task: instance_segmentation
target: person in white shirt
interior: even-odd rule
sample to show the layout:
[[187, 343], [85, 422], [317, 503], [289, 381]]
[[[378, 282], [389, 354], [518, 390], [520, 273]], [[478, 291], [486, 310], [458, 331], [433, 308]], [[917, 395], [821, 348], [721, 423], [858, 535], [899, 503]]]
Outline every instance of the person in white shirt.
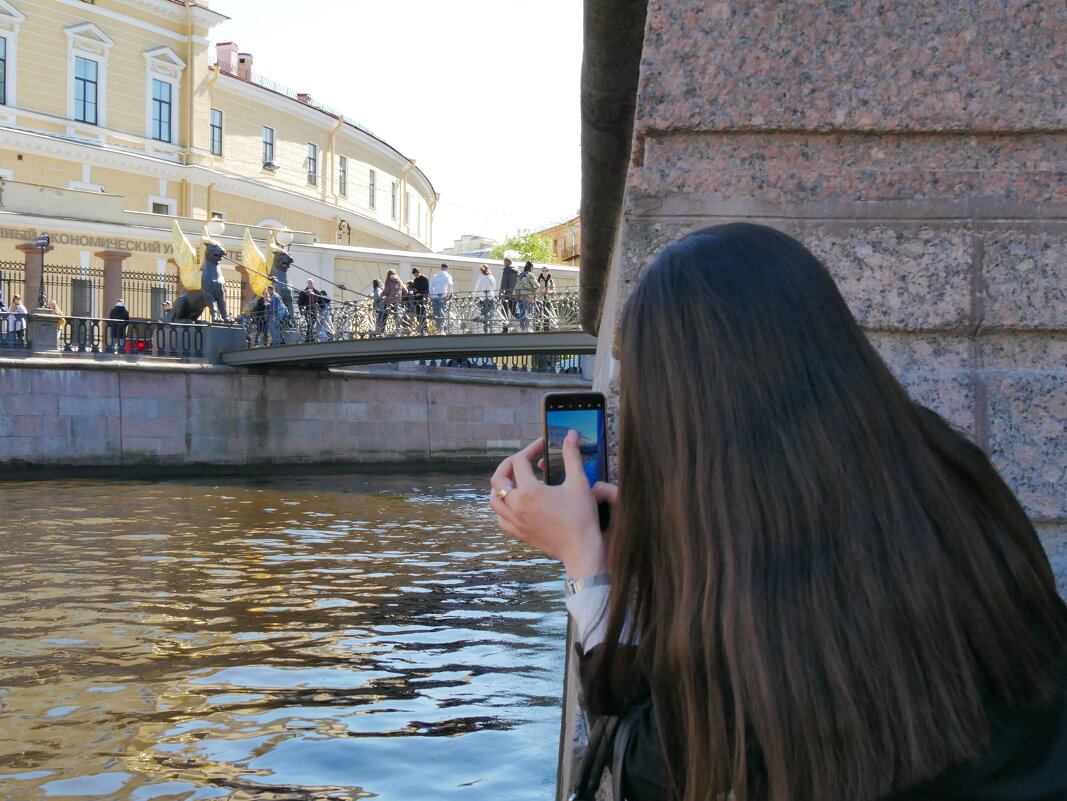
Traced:
[[442, 263], [438, 271], [430, 281], [430, 292], [433, 317], [437, 333], [444, 333], [446, 321], [448, 314], [448, 305], [453, 289], [453, 280], [448, 271], [448, 264]]
[[474, 291], [481, 307], [481, 317], [484, 332], [488, 334], [490, 327], [490, 322], [493, 316], [495, 305], [495, 296], [496, 282], [487, 264], [483, 264], [480, 268], [480, 273], [474, 285]]
[[14, 335], [16, 342], [21, 345], [26, 345], [26, 324], [25, 317], [16, 315], [28, 315], [28, 310], [22, 303], [20, 295], [13, 295], [10, 314], [15, 316], [11, 317], [11, 322], [10, 329]]

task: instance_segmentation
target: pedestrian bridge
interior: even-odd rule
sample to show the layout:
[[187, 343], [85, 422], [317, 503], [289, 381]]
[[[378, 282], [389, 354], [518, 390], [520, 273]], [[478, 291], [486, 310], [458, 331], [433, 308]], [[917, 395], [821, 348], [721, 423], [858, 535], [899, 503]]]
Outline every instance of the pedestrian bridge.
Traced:
[[293, 313], [276, 318], [254, 313], [240, 315], [245, 347], [224, 348], [219, 357], [224, 364], [236, 367], [270, 366], [315, 368], [409, 361], [477, 363], [519, 357], [535, 359], [539, 362], [596, 353], [596, 339], [579, 328], [577, 291], [559, 292], [529, 303], [480, 293], [456, 293], [438, 314], [427, 300], [412, 299], [388, 305], [370, 298], [293, 309]]

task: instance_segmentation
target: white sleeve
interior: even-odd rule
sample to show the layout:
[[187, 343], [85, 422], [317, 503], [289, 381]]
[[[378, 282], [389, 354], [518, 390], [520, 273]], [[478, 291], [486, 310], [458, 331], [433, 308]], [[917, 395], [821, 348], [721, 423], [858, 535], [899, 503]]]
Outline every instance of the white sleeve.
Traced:
[[605, 639], [607, 607], [611, 586], [601, 585], [580, 591], [566, 599], [566, 605], [574, 627], [576, 641], [587, 651]]

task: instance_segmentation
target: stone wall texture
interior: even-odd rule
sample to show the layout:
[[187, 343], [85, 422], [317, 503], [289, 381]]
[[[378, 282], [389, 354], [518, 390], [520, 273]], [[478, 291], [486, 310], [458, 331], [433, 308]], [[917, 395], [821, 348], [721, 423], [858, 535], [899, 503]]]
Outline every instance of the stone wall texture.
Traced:
[[[857, 318], [911, 393], [969, 433], [991, 456], [1027, 508], [1043, 537], [1062, 586], [1067, 591], [1067, 3], [1049, 0], [1022, 3], [1011, 0], [901, 0], [893, 3], [820, 0], [797, 2], [650, 0], [633, 144], [619, 243], [610, 276], [602, 337], [611, 340], [621, 304], [651, 258], [665, 245], [692, 230], [741, 218], [763, 222], [798, 237], [830, 267]], [[599, 384], [611, 392], [607, 360], [602, 358]]]
[[174, 364], [167, 365], [98, 363], [69, 359], [0, 359], [0, 474], [39, 468], [169, 466], [260, 466], [287, 464], [406, 462], [429, 466], [460, 462], [483, 462], [509, 455], [540, 435], [540, 398], [544, 391], [587, 388], [588, 382], [560, 377], [463, 375], [472, 371], [424, 368], [420, 373], [379, 369], [322, 372], [278, 371], [253, 375], [227, 368]]

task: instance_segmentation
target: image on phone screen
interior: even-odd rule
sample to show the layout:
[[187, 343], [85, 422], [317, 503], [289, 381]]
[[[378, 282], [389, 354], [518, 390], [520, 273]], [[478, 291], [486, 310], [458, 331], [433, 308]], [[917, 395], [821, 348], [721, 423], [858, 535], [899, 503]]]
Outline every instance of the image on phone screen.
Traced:
[[562, 444], [569, 430], [577, 430], [579, 437], [579, 445], [586, 477], [591, 485], [606, 478], [607, 469], [604, 413], [604, 409], [548, 409], [546, 413], [546, 483], [553, 485], [561, 484], [566, 476], [562, 455]]

